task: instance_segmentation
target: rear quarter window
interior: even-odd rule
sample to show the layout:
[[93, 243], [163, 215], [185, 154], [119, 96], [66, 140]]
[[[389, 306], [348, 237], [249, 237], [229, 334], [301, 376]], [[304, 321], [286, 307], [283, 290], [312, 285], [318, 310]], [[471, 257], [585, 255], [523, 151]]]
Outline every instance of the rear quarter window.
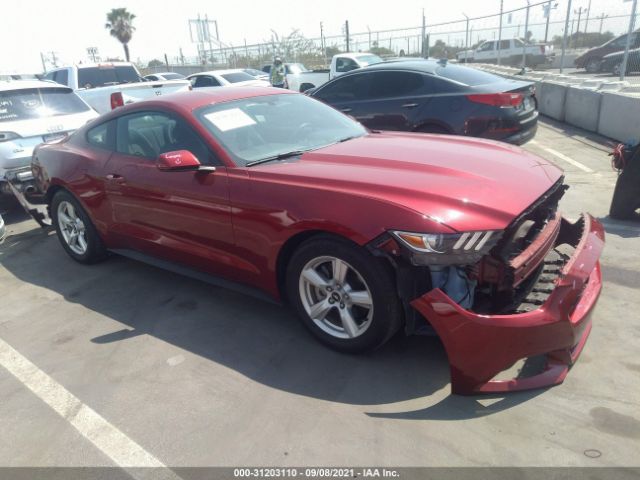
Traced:
[[114, 136], [115, 128], [115, 120], [103, 123], [87, 131], [86, 136], [86, 141], [92, 146], [103, 149], [110, 150], [114, 150], [115, 148]]

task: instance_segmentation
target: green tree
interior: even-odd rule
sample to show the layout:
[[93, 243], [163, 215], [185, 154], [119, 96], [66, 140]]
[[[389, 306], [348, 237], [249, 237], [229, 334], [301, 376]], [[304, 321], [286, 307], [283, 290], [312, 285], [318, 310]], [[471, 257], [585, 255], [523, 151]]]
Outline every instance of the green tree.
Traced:
[[164, 66], [164, 62], [161, 61], [157, 59], [152, 59], [148, 64], [148, 66], [149, 68], [156, 67]]
[[123, 45], [126, 61], [130, 61], [130, 55], [128, 45], [136, 28], [132, 25], [135, 15], [127, 11], [126, 8], [116, 8], [107, 13], [107, 22], [104, 27], [110, 31], [110, 35], [114, 37]]

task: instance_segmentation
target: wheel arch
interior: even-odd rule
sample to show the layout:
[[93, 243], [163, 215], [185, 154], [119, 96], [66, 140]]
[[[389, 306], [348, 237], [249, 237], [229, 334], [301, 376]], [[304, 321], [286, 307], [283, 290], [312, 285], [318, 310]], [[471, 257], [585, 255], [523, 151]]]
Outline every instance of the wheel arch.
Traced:
[[347, 237], [327, 230], [317, 229], [311, 229], [296, 233], [286, 240], [278, 252], [276, 263], [276, 278], [278, 290], [283, 304], [288, 302], [286, 291], [286, 270], [293, 255], [297, 248], [305, 242], [313, 238], [317, 238], [321, 237], [330, 238], [346, 242], [357, 246], [358, 244]]
[[413, 128], [413, 132], [421, 132], [421, 130], [427, 127], [434, 126], [441, 129], [446, 130], [450, 134], [454, 134], [454, 130], [451, 126], [444, 122], [440, 120], [436, 119], [428, 119], [420, 122]]

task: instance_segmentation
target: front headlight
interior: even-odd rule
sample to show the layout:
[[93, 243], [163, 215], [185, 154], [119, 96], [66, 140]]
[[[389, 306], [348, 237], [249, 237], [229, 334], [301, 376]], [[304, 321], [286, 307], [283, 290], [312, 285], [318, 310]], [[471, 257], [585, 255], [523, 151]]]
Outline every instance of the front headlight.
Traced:
[[495, 246], [502, 236], [502, 231], [480, 231], [451, 234], [439, 234], [417, 233], [398, 231], [390, 232], [404, 245], [408, 247], [412, 255], [413, 263], [421, 265], [468, 265], [475, 264]]

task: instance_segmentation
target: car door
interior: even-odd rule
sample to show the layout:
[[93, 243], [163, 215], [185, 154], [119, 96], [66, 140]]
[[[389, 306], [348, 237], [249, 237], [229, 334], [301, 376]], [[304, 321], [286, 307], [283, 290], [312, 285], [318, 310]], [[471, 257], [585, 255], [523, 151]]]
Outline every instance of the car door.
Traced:
[[[164, 111], [145, 111], [118, 117], [116, 129], [116, 150], [104, 168], [105, 188], [111, 216], [110, 233], [128, 248], [168, 260], [187, 264], [225, 277], [232, 272], [228, 254], [233, 244], [227, 173], [225, 168], [218, 162], [206, 144], [193, 130], [184, 119]], [[178, 150], [190, 150], [203, 164], [216, 166], [216, 172], [173, 171], [163, 172], [156, 167], [156, 159], [162, 153]]]
[[370, 75], [366, 72], [343, 75], [321, 86], [312, 96], [355, 118], [364, 115], [363, 102], [368, 98], [368, 94], [370, 83]]
[[359, 104], [352, 114], [360, 123], [372, 129], [404, 131], [411, 130], [416, 112], [422, 110], [429, 101], [425, 87], [425, 76], [417, 72], [403, 71], [382, 70], [369, 73], [370, 83], [366, 97]]

